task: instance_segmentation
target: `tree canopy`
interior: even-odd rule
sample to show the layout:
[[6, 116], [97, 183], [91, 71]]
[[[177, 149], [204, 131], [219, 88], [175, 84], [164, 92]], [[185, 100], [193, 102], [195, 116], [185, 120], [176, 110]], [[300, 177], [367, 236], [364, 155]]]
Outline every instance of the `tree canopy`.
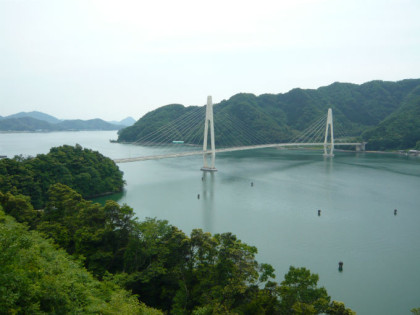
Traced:
[[61, 249], [57, 249], [50, 241], [46, 240], [36, 231], [28, 231], [26, 226], [16, 222], [13, 218], [4, 214], [0, 207], [0, 314], [113, 314], [117, 313], [130, 314], [163, 314], [158, 311], [147, 307], [139, 302], [137, 298], [111, 281], [106, 280], [98, 281], [75, 260]]

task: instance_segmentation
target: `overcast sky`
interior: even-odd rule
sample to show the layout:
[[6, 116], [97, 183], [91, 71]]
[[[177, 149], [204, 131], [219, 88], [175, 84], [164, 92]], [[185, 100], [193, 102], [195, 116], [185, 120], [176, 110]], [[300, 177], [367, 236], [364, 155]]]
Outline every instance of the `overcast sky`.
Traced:
[[105, 0], [0, 0], [0, 115], [4, 116], [23, 111], [39, 110], [62, 119], [79, 118], [83, 119], [100, 118], [107, 120], [119, 120], [132, 115], [136, 120], [150, 111], [167, 104], [204, 105], [209, 94], [215, 103], [241, 92], [259, 94], [268, 93], [284, 93], [294, 88], [316, 88], [336, 82], [363, 83], [372, 80], [395, 81], [408, 78], [420, 78], [420, 0], [414, 0], [228, 0], [154, 0], [150, 1], [128, 0], [109, 1]]

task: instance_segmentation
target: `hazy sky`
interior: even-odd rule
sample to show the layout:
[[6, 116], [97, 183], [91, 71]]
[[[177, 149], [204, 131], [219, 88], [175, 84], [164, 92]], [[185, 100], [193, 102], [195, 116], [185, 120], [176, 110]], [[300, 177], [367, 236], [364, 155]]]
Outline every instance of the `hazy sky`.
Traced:
[[336, 82], [363, 83], [374, 79], [393, 81], [409, 78], [420, 78], [420, 0], [414, 0], [225, 0], [154, 0], [150, 1], [106, 0], [0, 0], [0, 115], [4, 116], [22, 111], [39, 110], [63, 119], [79, 118], [88, 119], [97, 117], [108, 120], [119, 120], [130, 115], [136, 119], [156, 108], [173, 102], [188, 105], [205, 105], [207, 96], [212, 94], [214, 103], [240, 92], [247, 92], [259, 95], [265, 93], [284, 93], [293, 88], [316, 88]]

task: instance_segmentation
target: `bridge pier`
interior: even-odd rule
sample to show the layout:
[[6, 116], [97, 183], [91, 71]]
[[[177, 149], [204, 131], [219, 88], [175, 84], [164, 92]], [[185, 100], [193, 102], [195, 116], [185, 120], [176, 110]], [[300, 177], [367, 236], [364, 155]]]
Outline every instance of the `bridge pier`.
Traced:
[[357, 145], [356, 146], [356, 152], [365, 151], [365, 149], [367, 142], [363, 142]]
[[[334, 142], [333, 127], [333, 123], [332, 110], [330, 107], [328, 110], [326, 126], [324, 142], [324, 157], [333, 157], [334, 155]], [[328, 143], [328, 131], [330, 131], [330, 143]]]
[[[214, 125], [213, 114], [213, 110], [212, 97], [208, 95], [207, 100], [206, 112], [204, 132], [203, 151], [203, 167], [200, 169], [203, 171], [207, 171], [214, 172], [218, 170], [215, 167], [215, 158], [216, 152], [215, 148]], [[210, 138], [211, 150], [209, 151], [207, 150], [208, 144], [208, 137], [209, 127], [210, 129]], [[212, 158], [209, 166], [208, 160], [208, 155]]]

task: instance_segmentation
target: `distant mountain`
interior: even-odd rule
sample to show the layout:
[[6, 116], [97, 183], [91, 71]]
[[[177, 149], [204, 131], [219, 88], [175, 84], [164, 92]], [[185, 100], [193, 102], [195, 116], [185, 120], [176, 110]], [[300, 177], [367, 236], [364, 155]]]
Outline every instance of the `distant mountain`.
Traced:
[[57, 123], [51, 123], [41, 120], [30, 117], [10, 118], [6, 117], [0, 120], [0, 131], [51, 131], [86, 130], [118, 130], [124, 127], [120, 125], [115, 125], [104, 121], [100, 119], [85, 120], [67, 120], [61, 121]]
[[128, 117], [126, 118], [122, 120], [121, 120], [119, 124], [122, 125], [129, 126], [133, 125], [136, 121], [133, 117]]
[[53, 116], [41, 112], [35, 111], [31, 111], [33, 112], [22, 112], [4, 117], [2, 118], [5, 119], [14, 118], [18, 118], [29, 117], [48, 122], [48, 123], [55, 124], [60, 122], [62, 121]]
[[120, 121], [109, 121], [109, 123], [113, 123], [112, 124], [125, 126], [125, 127], [133, 125], [136, 121], [135, 119], [131, 117], [128, 117]]
[[[348, 136], [358, 137], [368, 142], [367, 150], [388, 150], [413, 148], [420, 143], [420, 79], [409, 79], [396, 82], [373, 81], [362, 84], [336, 83], [316, 89], [301, 89], [297, 88], [283, 94], [265, 94], [258, 96], [245, 93], [236, 94], [229, 99], [214, 105], [215, 124], [227, 119], [232, 119], [239, 122], [247, 127], [247, 131], [254, 136], [255, 144], [262, 143], [271, 143], [288, 141], [312, 124], [314, 120], [326, 113], [328, 108], [332, 108], [336, 122], [340, 121], [339, 129], [345, 130]], [[145, 137], [176, 118], [197, 110], [196, 106], [185, 107], [181, 105], [174, 104], [164, 106], [146, 114], [133, 125], [119, 131], [118, 141], [132, 142]], [[220, 130], [216, 137], [216, 145], [224, 145], [232, 143], [237, 139], [244, 138], [240, 130]], [[180, 127], [175, 134], [168, 135], [167, 139], [186, 139], [185, 131]], [[203, 131], [200, 127], [196, 132], [197, 136], [191, 139], [199, 139]]]
[[18, 118], [4, 118], [0, 120], [0, 130], [3, 131], [47, 131], [58, 130], [55, 124], [48, 123], [48, 122], [37, 119], [30, 117], [22, 117]]
[[65, 120], [56, 125], [62, 129], [63, 130], [117, 130], [123, 128], [123, 126], [112, 124], [100, 119], [92, 119], [90, 120]]
[[[63, 130], [70, 129], [77, 129], [90, 130], [94, 129], [107, 130], [111, 130], [120, 129], [124, 127], [129, 126], [135, 123], [135, 121], [132, 117], [128, 117], [120, 121], [106, 122], [100, 119], [84, 120], [62, 120], [50, 115], [37, 111], [33, 111], [31, 112], [21, 112], [4, 117], [0, 116], [0, 120], [7, 119], [27, 118], [31, 118], [47, 122], [51, 124], [56, 124], [60, 127], [54, 128], [51, 127], [47, 129], [51, 129]], [[24, 121], [32, 121], [30, 120], [21, 120], [15, 128], [24, 128]], [[31, 130], [37, 125], [33, 120], [29, 127]], [[11, 121], [6, 125], [11, 126]], [[40, 127], [45, 127], [45, 125], [39, 125]], [[37, 128], [42, 129], [44, 128]]]

